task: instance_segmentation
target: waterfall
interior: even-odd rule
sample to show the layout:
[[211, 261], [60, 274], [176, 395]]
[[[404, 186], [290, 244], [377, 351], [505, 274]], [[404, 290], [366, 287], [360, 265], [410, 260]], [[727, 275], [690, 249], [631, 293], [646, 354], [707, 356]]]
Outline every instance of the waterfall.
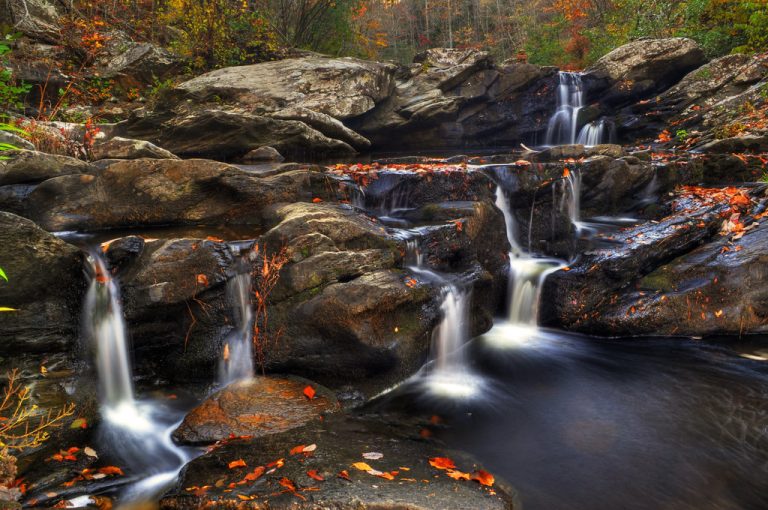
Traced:
[[509, 201], [502, 187], [498, 185], [496, 193], [496, 205], [502, 212], [505, 219], [507, 238], [510, 245], [509, 260], [509, 279], [507, 317], [505, 321], [496, 323], [493, 329], [484, 336], [487, 342], [505, 347], [525, 343], [538, 334], [537, 320], [541, 288], [546, 277], [564, 265], [559, 260], [534, 257], [522, 249], [516, 238], [518, 228]]
[[[219, 367], [219, 384], [223, 386], [239, 380], [248, 379], [254, 377], [254, 370], [252, 346], [252, 330], [254, 318], [253, 308], [250, 300], [252, 289], [252, 280], [248, 264], [242, 261], [240, 271], [234, 277], [230, 278], [227, 284], [227, 292], [234, 311], [236, 327], [225, 341]], [[232, 248], [239, 256], [240, 252]]]
[[139, 415], [135, 401], [131, 376], [132, 372], [128, 352], [126, 330], [119, 295], [119, 289], [114, 279], [112, 279], [105, 262], [95, 251], [88, 257], [91, 279], [84, 306], [84, 329], [96, 351], [96, 366], [98, 373], [101, 402], [107, 416]]
[[581, 221], [581, 208], [580, 203], [581, 197], [582, 177], [581, 172], [577, 169], [566, 171], [564, 182], [565, 190], [563, 194], [566, 205], [569, 218], [576, 231], [577, 237], [580, 237], [583, 231], [588, 229], [588, 225]]
[[572, 72], [559, 72], [559, 85], [557, 91], [557, 108], [555, 114], [550, 118], [546, 136], [546, 145], [574, 144], [577, 142], [579, 114], [584, 105], [584, 94], [581, 74]]
[[424, 258], [419, 248], [418, 238], [408, 238], [406, 242], [406, 268], [417, 276], [440, 285], [442, 297], [441, 308], [441, 321], [433, 332], [431, 361], [418, 377], [423, 377], [423, 381], [430, 392], [455, 398], [467, 398], [477, 393], [482, 384], [481, 380], [470, 371], [464, 345], [469, 341], [469, 314], [470, 292], [450, 282], [441, 274], [432, 270], [425, 265]]
[[148, 501], [158, 497], [173, 483], [184, 464], [195, 455], [174, 445], [170, 435], [180, 421], [181, 415], [160, 403], [139, 401], [135, 399], [125, 322], [123, 317], [118, 282], [113, 279], [103, 258], [94, 250], [88, 257], [90, 281], [83, 309], [83, 330], [89, 343], [95, 349], [101, 413], [104, 419], [99, 426], [99, 436], [100, 448], [121, 461], [123, 467], [133, 473], [140, 473], [147, 476], [126, 488], [120, 496], [121, 502]]
[[590, 122], [579, 129], [579, 115], [585, 104], [585, 95], [582, 74], [573, 72], [560, 72], [556, 99], [557, 103], [557, 109], [549, 121], [546, 136], [546, 145], [579, 144], [587, 146], [594, 146], [603, 143], [611, 137], [611, 123], [603, 119]]

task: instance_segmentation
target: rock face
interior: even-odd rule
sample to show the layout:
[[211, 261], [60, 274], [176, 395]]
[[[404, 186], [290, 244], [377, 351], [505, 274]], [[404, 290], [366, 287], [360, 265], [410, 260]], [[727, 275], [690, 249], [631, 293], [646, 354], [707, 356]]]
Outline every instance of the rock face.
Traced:
[[55, 177], [70, 175], [77, 175], [90, 173], [93, 169], [88, 163], [73, 158], [34, 151], [15, 151], [3, 153], [10, 159], [0, 162], [0, 186], [19, 184], [36, 184]]
[[[469, 480], [454, 480], [429, 465], [429, 458], [450, 456], [459, 469], [471, 473], [479, 467], [473, 459], [457, 452], [446, 452], [437, 445], [418, 437], [418, 424], [389, 423], [386, 419], [347, 417], [334, 417], [280, 434], [247, 440], [234, 440], [194, 460], [185, 467], [178, 483], [161, 501], [162, 509], [189, 509], [213, 506], [220, 508], [265, 508], [276, 509], [355, 508], [363, 510], [430, 510], [438, 507], [465, 510], [511, 509], [520, 507], [514, 489], [498, 479], [491, 489]], [[355, 469], [352, 464], [365, 461], [376, 472], [389, 474], [393, 479], [387, 479]], [[310, 452], [291, 455], [290, 450], [298, 445], [314, 446]], [[200, 492], [196, 489], [224, 477], [222, 487], [211, 487]], [[227, 470], [228, 463], [242, 458], [245, 467]], [[377, 460], [365, 459], [362, 455], [367, 452], [374, 452], [382, 456]], [[337, 476], [341, 471], [348, 472], [347, 479]], [[295, 488], [286, 492], [287, 481]], [[234, 490], [223, 490], [233, 482]], [[312, 472], [316, 477], [311, 479], [307, 472]]]
[[115, 162], [95, 175], [70, 175], [47, 180], [36, 188], [28, 197], [30, 215], [46, 228], [52, 230], [86, 230], [144, 225], [215, 224], [237, 223], [244, 224], [258, 224], [261, 220], [260, 212], [269, 204], [282, 201], [311, 200], [314, 188], [322, 198], [323, 187], [313, 185], [315, 177], [310, 170], [287, 172], [271, 177], [259, 178], [230, 165], [206, 160], [157, 160], [142, 159]]
[[0, 265], [9, 279], [0, 279], [0, 306], [13, 308], [18, 311], [0, 313], [0, 348], [3, 356], [17, 356], [30, 353], [60, 352], [71, 348], [77, 338], [79, 326], [79, 304], [85, 290], [85, 279], [81, 254], [78, 249], [45, 232], [29, 220], [7, 213], [0, 213]]
[[154, 80], [160, 80], [181, 68], [182, 60], [163, 48], [150, 43], [132, 41], [122, 33], [122, 37], [112, 37], [107, 45], [108, 56], [101, 59], [96, 66], [99, 75], [105, 78], [113, 78], [122, 86], [126, 88], [152, 84]]
[[683, 38], [670, 38], [668, 39], [640, 39], [617, 48], [597, 61], [586, 73], [593, 79], [603, 80], [609, 84], [607, 93], [603, 92], [602, 102], [608, 104], [619, 104], [633, 98], [641, 99], [649, 97], [674, 85], [689, 72], [697, 68], [706, 62], [704, 52], [694, 40]]
[[[338, 404], [330, 391], [306, 380], [269, 377], [258, 377], [251, 380], [234, 383], [214, 394], [189, 413], [179, 427], [174, 431], [173, 436], [176, 441], [188, 444], [209, 444], [235, 436], [251, 436], [255, 438], [284, 432], [301, 426], [311, 421], [320, 419], [323, 414], [333, 412], [339, 409]], [[310, 401], [303, 393], [304, 388], [309, 385], [317, 392]]]
[[758, 226], [741, 237], [719, 236], [723, 215], [730, 216], [728, 202], [702, 204], [684, 197], [679, 204], [679, 211], [656, 224], [648, 223], [613, 235], [609, 246], [587, 252], [571, 271], [555, 273], [546, 283], [543, 303], [547, 303], [544, 324], [597, 334], [626, 336], [648, 334], [675, 335], [734, 335], [763, 332], [768, 328], [768, 321], [764, 251], [768, 236], [768, 229]]
[[225, 101], [234, 101], [246, 110], [256, 113], [277, 112], [288, 107], [301, 108], [329, 115], [334, 118], [341, 120], [364, 114], [389, 95], [395, 66], [350, 58], [333, 59], [317, 55], [252, 65], [226, 68], [207, 73], [179, 85], [177, 91], [193, 98], [197, 101], [205, 101], [217, 96]]
[[59, 23], [60, 16], [54, 4], [46, 0], [9, 0], [6, 4], [10, 11], [11, 16], [14, 23], [14, 29], [18, 30], [31, 37], [54, 44], [59, 43], [61, 38], [61, 27]]
[[143, 158], [156, 159], [180, 159], [170, 152], [151, 143], [141, 140], [134, 140], [118, 137], [114, 137], [102, 143], [96, 144], [92, 149], [92, 159], [96, 161], [104, 159], [139, 159]]

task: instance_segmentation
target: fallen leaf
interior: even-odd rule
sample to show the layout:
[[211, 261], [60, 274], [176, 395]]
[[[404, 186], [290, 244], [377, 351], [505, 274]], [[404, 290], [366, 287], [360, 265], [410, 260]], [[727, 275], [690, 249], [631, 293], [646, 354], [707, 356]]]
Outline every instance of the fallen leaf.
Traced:
[[280, 479], [278, 483], [290, 491], [294, 492], [296, 491], [296, 487], [294, 483], [289, 479], [286, 477], [284, 477]]
[[230, 469], [234, 469], [238, 468], [245, 467], [247, 466], [246, 462], [242, 459], [237, 459], [239, 460], [232, 461], [228, 463], [228, 468]]
[[352, 466], [359, 470], [364, 471], [369, 471], [374, 469], [371, 466], [364, 462], [357, 462], [352, 464]]
[[319, 481], [324, 481], [325, 479], [321, 475], [320, 476], [316, 470], [309, 470], [306, 475], [313, 479]]
[[208, 279], [206, 275], [204, 274], [199, 274], [197, 275], [196, 276], [196, 280], [198, 284], [206, 286], [208, 285]]
[[88, 457], [98, 458], [98, 456], [95, 450], [90, 447], [85, 447], [83, 451], [85, 455], [90, 456]]
[[312, 202], [315, 203], [321, 203], [323, 200], [320, 198], [313, 198]]
[[347, 470], [342, 470], [336, 475], [340, 478], [345, 479], [349, 481], [351, 481], [351, 479]]
[[299, 454], [304, 452], [305, 445], [299, 445], [294, 447], [289, 451], [290, 455], [294, 455]]
[[471, 479], [477, 481], [482, 485], [490, 487], [495, 483], [495, 479], [493, 475], [483, 470], [478, 470], [473, 473]]
[[303, 391], [303, 394], [310, 400], [311, 400], [315, 397], [316, 393], [315, 389], [314, 388], [310, 386], [306, 386]]
[[112, 466], [106, 466], [108, 467], [103, 467], [98, 469], [98, 472], [105, 475], [109, 475], [124, 476], [124, 474], [122, 470], [118, 467]]
[[384, 455], [382, 453], [378, 452], [367, 452], [362, 454], [362, 457], [368, 460], [377, 460], [382, 459]]
[[249, 501], [255, 499], [255, 495], [254, 497], [253, 495], [249, 496], [241, 494], [237, 494], [237, 496], [240, 500], [245, 501]]
[[472, 476], [468, 473], [453, 469], [448, 469], [445, 474], [451, 478], [457, 480], [470, 480]]
[[253, 471], [249, 473], [245, 476], [244, 480], [249, 481], [254, 481], [261, 477], [264, 473], [265, 472], [265, 468], [263, 466], [259, 466]]
[[456, 467], [454, 463], [451, 459], [442, 457], [438, 457], [434, 458], [430, 458], [429, 461], [430, 465], [438, 469], [444, 470], [445, 469], [455, 469]]

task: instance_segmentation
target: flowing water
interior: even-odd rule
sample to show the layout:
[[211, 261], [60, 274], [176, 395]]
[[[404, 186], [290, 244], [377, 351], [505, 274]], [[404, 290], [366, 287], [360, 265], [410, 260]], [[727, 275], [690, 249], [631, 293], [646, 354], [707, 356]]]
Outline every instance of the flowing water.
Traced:
[[[249, 265], [245, 260], [241, 260], [238, 273], [227, 282], [227, 291], [235, 316], [235, 327], [225, 341], [219, 367], [219, 385], [224, 386], [236, 381], [252, 378], [254, 374], [254, 368], [252, 344], [252, 331], [254, 316], [251, 300], [252, 286], [252, 279]], [[237, 255], [242, 256], [240, 252], [233, 248]]]
[[546, 145], [580, 144], [588, 146], [593, 146], [611, 141], [612, 136], [612, 125], [604, 119], [600, 119], [581, 125], [580, 114], [585, 106], [586, 95], [582, 75], [575, 72], [560, 72], [556, 100], [556, 110], [549, 121], [546, 136]]
[[121, 501], [148, 500], [156, 499], [173, 483], [184, 464], [192, 458], [193, 451], [176, 447], [171, 440], [171, 435], [181, 418], [181, 414], [163, 403], [135, 399], [128, 341], [120, 300], [118, 283], [111, 275], [105, 262], [95, 250], [88, 258], [91, 280], [84, 304], [83, 317], [84, 330], [89, 344], [95, 353], [100, 393], [100, 408], [103, 419], [99, 429], [100, 450], [117, 459], [128, 474], [140, 475], [144, 478], [124, 489], [120, 496]]

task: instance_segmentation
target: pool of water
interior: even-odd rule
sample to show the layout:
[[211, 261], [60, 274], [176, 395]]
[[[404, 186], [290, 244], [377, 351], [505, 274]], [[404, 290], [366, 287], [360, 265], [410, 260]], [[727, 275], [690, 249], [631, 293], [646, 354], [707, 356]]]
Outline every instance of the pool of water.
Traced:
[[474, 371], [484, 379], [482, 394], [473, 399], [459, 402], [429, 395], [417, 381], [406, 383], [372, 404], [373, 409], [429, 416], [437, 413], [445, 424], [434, 429], [435, 437], [453, 447], [471, 452], [491, 471], [517, 488], [525, 510], [614, 510], [618, 509], [691, 510], [768, 509], [768, 360], [768, 338], [754, 338], [747, 341], [709, 342], [680, 339], [633, 339], [608, 341], [553, 332], [542, 332], [521, 342], [511, 334], [507, 342], [477, 338], [469, 346]]

